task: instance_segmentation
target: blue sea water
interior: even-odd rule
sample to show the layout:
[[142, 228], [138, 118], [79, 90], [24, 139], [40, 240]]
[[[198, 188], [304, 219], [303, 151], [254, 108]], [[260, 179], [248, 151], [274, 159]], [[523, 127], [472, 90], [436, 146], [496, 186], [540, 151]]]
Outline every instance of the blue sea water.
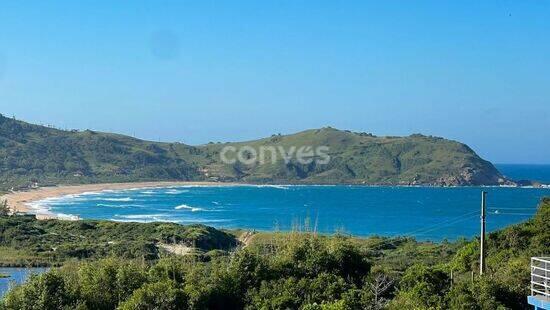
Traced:
[[536, 164], [496, 164], [495, 167], [505, 176], [514, 180], [528, 180], [537, 181], [544, 184], [550, 184], [550, 165]]
[[0, 278], [0, 298], [9, 290], [12, 285], [20, 284], [27, 280], [32, 274], [38, 274], [43, 272], [47, 270], [47, 268], [0, 268], [0, 274], [5, 274], [10, 277], [4, 278]]
[[476, 236], [479, 232], [479, 218], [481, 190], [487, 191], [488, 211], [487, 226], [490, 231], [526, 220], [534, 214], [541, 197], [550, 195], [550, 188], [457, 187], [451, 188], [423, 187], [314, 186], [187, 186], [181, 187], [111, 191], [73, 195], [48, 199], [35, 203], [34, 207], [45, 209], [57, 214], [76, 215], [85, 219], [104, 219], [116, 221], [163, 222], [175, 222], [183, 224], [200, 223], [220, 228], [240, 228], [262, 230], [288, 230], [309, 227], [323, 233], [344, 232], [359, 236], [377, 235], [390, 236], [413, 236], [422, 240], [437, 240]]

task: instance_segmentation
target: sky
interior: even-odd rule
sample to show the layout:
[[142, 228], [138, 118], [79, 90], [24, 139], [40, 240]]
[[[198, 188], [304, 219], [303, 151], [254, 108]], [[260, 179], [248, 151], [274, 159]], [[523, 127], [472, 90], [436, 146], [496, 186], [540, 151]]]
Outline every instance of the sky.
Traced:
[[420, 133], [453, 139], [469, 144], [481, 157], [496, 163], [550, 163], [550, 1], [290, 1], [4, 1], [0, 3], [0, 113], [33, 123], [50, 124], [65, 129], [89, 129], [122, 133], [154, 141], [177, 141], [195, 145], [215, 141], [239, 141], [327, 126], [382, 135], [405, 135]]

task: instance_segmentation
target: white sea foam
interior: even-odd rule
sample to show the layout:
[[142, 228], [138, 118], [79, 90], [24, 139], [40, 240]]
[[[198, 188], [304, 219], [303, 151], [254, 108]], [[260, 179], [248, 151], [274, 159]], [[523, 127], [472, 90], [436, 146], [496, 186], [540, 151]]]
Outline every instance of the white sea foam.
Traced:
[[74, 200], [81, 197], [79, 196], [81, 195], [73, 194], [68, 194], [70, 195], [65, 195], [57, 197], [45, 198], [41, 200], [43, 201], [63, 201]]
[[122, 198], [101, 198], [101, 200], [108, 201], [115, 201], [126, 202], [134, 200], [130, 197], [124, 197]]
[[273, 184], [257, 185], [245, 184], [241, 186], [246, 186], [260, 188], [271, 188], [287, 190], [291, 188], [290, 187], [293, 185], [279, 185]]
[[270, 187], [280, 189], [288, 190], [289, 188], [288, 186], [278, 185], [274, 185], [270, 186], [267, 187]]
[[189, 192], [189, 190], [180, 190], [174, 189], [170, 189], [166, 191], [165, 194], [175, 195], [187, 192]]
[[234, 221], [231, 219], [180, 219], [176, 221], [179, 223], [218, 223], [229, 222]]
[[38, 215], [43, 215], [55, 217], [60, 219], [69, 220], [79, 220], [80, 218], [76, 215], [61, 213], [55, 214], [51, 212], [51, 203], [57, 198], [48, 198], [38, 201], [30, 202], [26, 204], [29, 208], [31, 213]]
[[120, 215], [116, 214], [114, 218], [110, 220], [125, 222], [177, 222], [179, 221], [169, 218], [171, 216], [167, 214], [138, 214]]
[[154, 218], [137, 218], [129, 219], [113, 218], [109, 219], [112, 221], [119, 222], [138, 222], [142, 223], [151, 222], [156, 222], [175, 223], [179, 223], [179, 220], [163, 219], [156, 217], [152, 217]]
[[169, 215], [165, 214], [130, 214], [128, 215], [115, 215], [115, 216], [126, 219], [145, 219], [162, 217], [166, 217]]
[[192, 211], [192, 212], [203, 211], [203, 209], [201, 208], [193, 207], [183, 204], [178, 206], [177, 205], [174, 209], [178, 210], [181, 209], [188, 209]]
[[94, 192], [88, 191], [90, 192], [83, 192], [77, 195], [79, 195], [79, 196], [83, 195], [90, 196], [96, 195], [100, 195], [103, 193], [99, 192]]
[[78, 203], [77, 199], [62, 197], [51, 197], [53, 198], [48, 198], [42, 199], [36, 202], [38, 203], [46, 205], [70, 205]]
[[99, 203], [95, 205], [98, 207], [117, 208], [141, 208], [148, 207], [143, 205], [127, 204], [111, 204]]
[[58, 213], [54, 216], [56, 216], [56, 218], [64, 220], [69, 220], [73, 221], [80, 220], [80, 217], [76, 215], [62, 213]]
[[[112, 218], [108, 220], [111, 220], [109, 221], [120, 222], [137, 222], [135, 221], [137, 220], [123, 219], [116, 218]], [[138, 222], [140, 222], [140, 221], [136, 221]], [[142, 220], [141, 222], [143, 222]]]
[[206, 187], [213, 187], [217, 185], [210, 185], [194, 184], [190, 184], [188, 185], [178, 185], [162, 187], [163, 188], [175, 189], [188, 188]]
[[99, 203], [97, 204], [96, 205], [96, 206], [101, 207], [119, 207], [118, 205], [108, 204]]
[[50, 214], [50, 207], [41, 200], [41, 201], [32, 202], [25, 204], [32, 210], [31, 213], [40, 214]]

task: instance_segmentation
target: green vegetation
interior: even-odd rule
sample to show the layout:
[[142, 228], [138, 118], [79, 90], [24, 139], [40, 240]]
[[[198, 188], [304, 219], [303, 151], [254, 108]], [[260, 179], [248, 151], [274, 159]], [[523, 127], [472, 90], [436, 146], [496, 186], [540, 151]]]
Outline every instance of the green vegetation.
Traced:
[[228, 250], [236, 246], [237, 242], [232, 235], [213, 228], [201, 225], [194, 225], [184, 226], [172, 223], [125, 223], [106, 221], [82, 220], [84, 221], [37, 220], [32, 216], [15, 215], [0, 217], [0, 266], [36, 266], [59, 265], [69, 260], [96, 259], [111, 256], [128, 259], [154, 260], [160, 258], [165, 251], [162, 245], [177, 245], [191, 247], [198, 250], [197, 255], [202, 255], [213, 249]]
[[2, 200], [4, 201], [0, 201], [0, 216], [6, 216], [10, 213], [10, 209], [6, 200]]
[[108, 182], [115, 182], [149, 180], [166, 180], [173, 179], [190, 180], [198, 175], [195, 167], [184, 160], [196, 149], [179, 143], [172, 144], [148, 142], [121, 135], [102, 133], [87, 130], [82, 132], [74, 131], [64, 131], [42, 126], [34, 125], [0, 116], [0, 180], [4, 188], [28, 186], [36, 182], [42, 184]]
[[331, 127], [305, 131], [291, 135], [277, 135], [264, 139], [239, 143], [212, 144], [201, 147], [216, 158], [223, 147], [230, 145], [238, 148], [246, 145], [255, 148], [274, 146], [289, 150], [293, 147], [308, 146], [329, 146], [330, 163], [320, 166], [314, 162], [305, 165], [293, 160], [286, 164], [279, 155], [275, 164], [271, 162], [270, 152], [266, 152], [266, 163], [246, 166], [238, 163], [231, 165], [221, 165], [215, 162], [205, 166], [211, 175], [219, 175], [221, 179], [236, 179], [248, 182], [271, 183], [311, 183], [322, 184], [326, 183], [339, 184], [343, 183], [366, 184], [399, 184], [464, 185], [497, 184], [504, 179], [492, 164], [482, 159], [466, 145], [441, 138], [424, 136], [417, 134], [406, 137], [377, 137], [370, 134], [338, 130]]
[[0, 303], [3, 309], [308, 309], [528, 309], [526, 301], [529, 285], [529, 258], [533, 255], [547, 254], [550, 243], [550, 198], [542, 201], [535, 217], [528, 221], [488, 235], [488, 273], [482, 277], [476, 274], [471, 279], [471, 271], [477, 270], [478, 240], [439, 243], [418, 243], [410, 239], [390, 239], [378, 238], [360, 239], [341, 236], [318, 236], [312, 233], [264, 233], [257, 235], [247, 247], [227, 253], [222, 252], [201, 260], [194, 256], [169, 256], [148, 261], [111, 258], [67, 264], [41, 275], [32, 277], [28, 282], [11, 290]]
[[[345, 131], [328, 128], [309, 130], [288, 136], [276, 135], [265, 139], [239, 143], [215, 143], [199, 146], [191, 146], [180, 143], [162, 143], [145, 141], [122, 135], [89, 131], [68, 131], [35, 125], [0, 116], [0, 189], [28, 187], [36, 183], [42, 186], [52, 184], [173, 180], [194, 180], [237, 181], [259, 183], [328, 183], [465, 185], [496, 184], [505, 180], [492, 164], [482, 159], [466, 145], [441, 138], [416, 135], [405, 137], [377, 137], [370, 134]], [[331, 159], [328, 165], [310, 164], [301, 164], [294, 159], [286, 164], [280, 155], [272, 164], [271, 153], [267, 152], [266, 162], [247, 165], [241, 163], [225, 164], [221, 162], [220, 153], [224, 146], [240, 147], [246, 145], [256, 148], [263, 146], [289, 148], [328, 146]]]

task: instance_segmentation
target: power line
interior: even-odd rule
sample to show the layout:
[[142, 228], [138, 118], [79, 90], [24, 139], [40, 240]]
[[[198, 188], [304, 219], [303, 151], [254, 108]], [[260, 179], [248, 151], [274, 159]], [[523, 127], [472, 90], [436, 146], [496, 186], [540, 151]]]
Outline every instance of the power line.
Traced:
[[493, 215], [510, 215], [527, 216], [531, 216], [534, 214], [524, 213], [510, 213], [504, 212], [501, 212], [497, 213], [490, 213]]
[[498, 210], [496, 211], [501, 210], [529, 210], [536, 211], [536, 209], [528, 208], [498, 208], [494, 207], [496, 208], [486, 208], [489, 210]]
[[443, 227], [447, 226], [456, 222], [460, 222], [464, 219], [468, 219], [470, 218], [478, 215], [478, 211], [473, 211], [447, 220], [427, 227], [424, 227], [408, 233], [405, 233], [406, 235], [421, 234], [426, 232], [426, 230], [430, 231]]
[[[431, 231], [439, 229], [449, 225], [457, 223], [463, 221], [468, 220], [475, 217], [479, 215], [478, 211], [471, 211], [473, 212], [466, 213], [451, 219], [429, 226], [425, 227], [402, 234], [402, 236], [407, 237], [414, 237], [417, 235], [421, 235]], [[396, 240], [393, 238], [389, 238], [391, 239], [382, 240], [377, 244], [372, 244], [368, 246], [380, 246], [385, 244], [394, 242]]]
[[468, 220], [469, 220], [478, 216], [479, 215], [475, 214], [468, 217], [451, 222], [448, 223], [440, 226], [441, 227], [436, 227], [432, 229], [427, 230], [420, 233], [418, 234], [420, 235], [427, 234], [425, 233], [430, 232], [447, 226]]

